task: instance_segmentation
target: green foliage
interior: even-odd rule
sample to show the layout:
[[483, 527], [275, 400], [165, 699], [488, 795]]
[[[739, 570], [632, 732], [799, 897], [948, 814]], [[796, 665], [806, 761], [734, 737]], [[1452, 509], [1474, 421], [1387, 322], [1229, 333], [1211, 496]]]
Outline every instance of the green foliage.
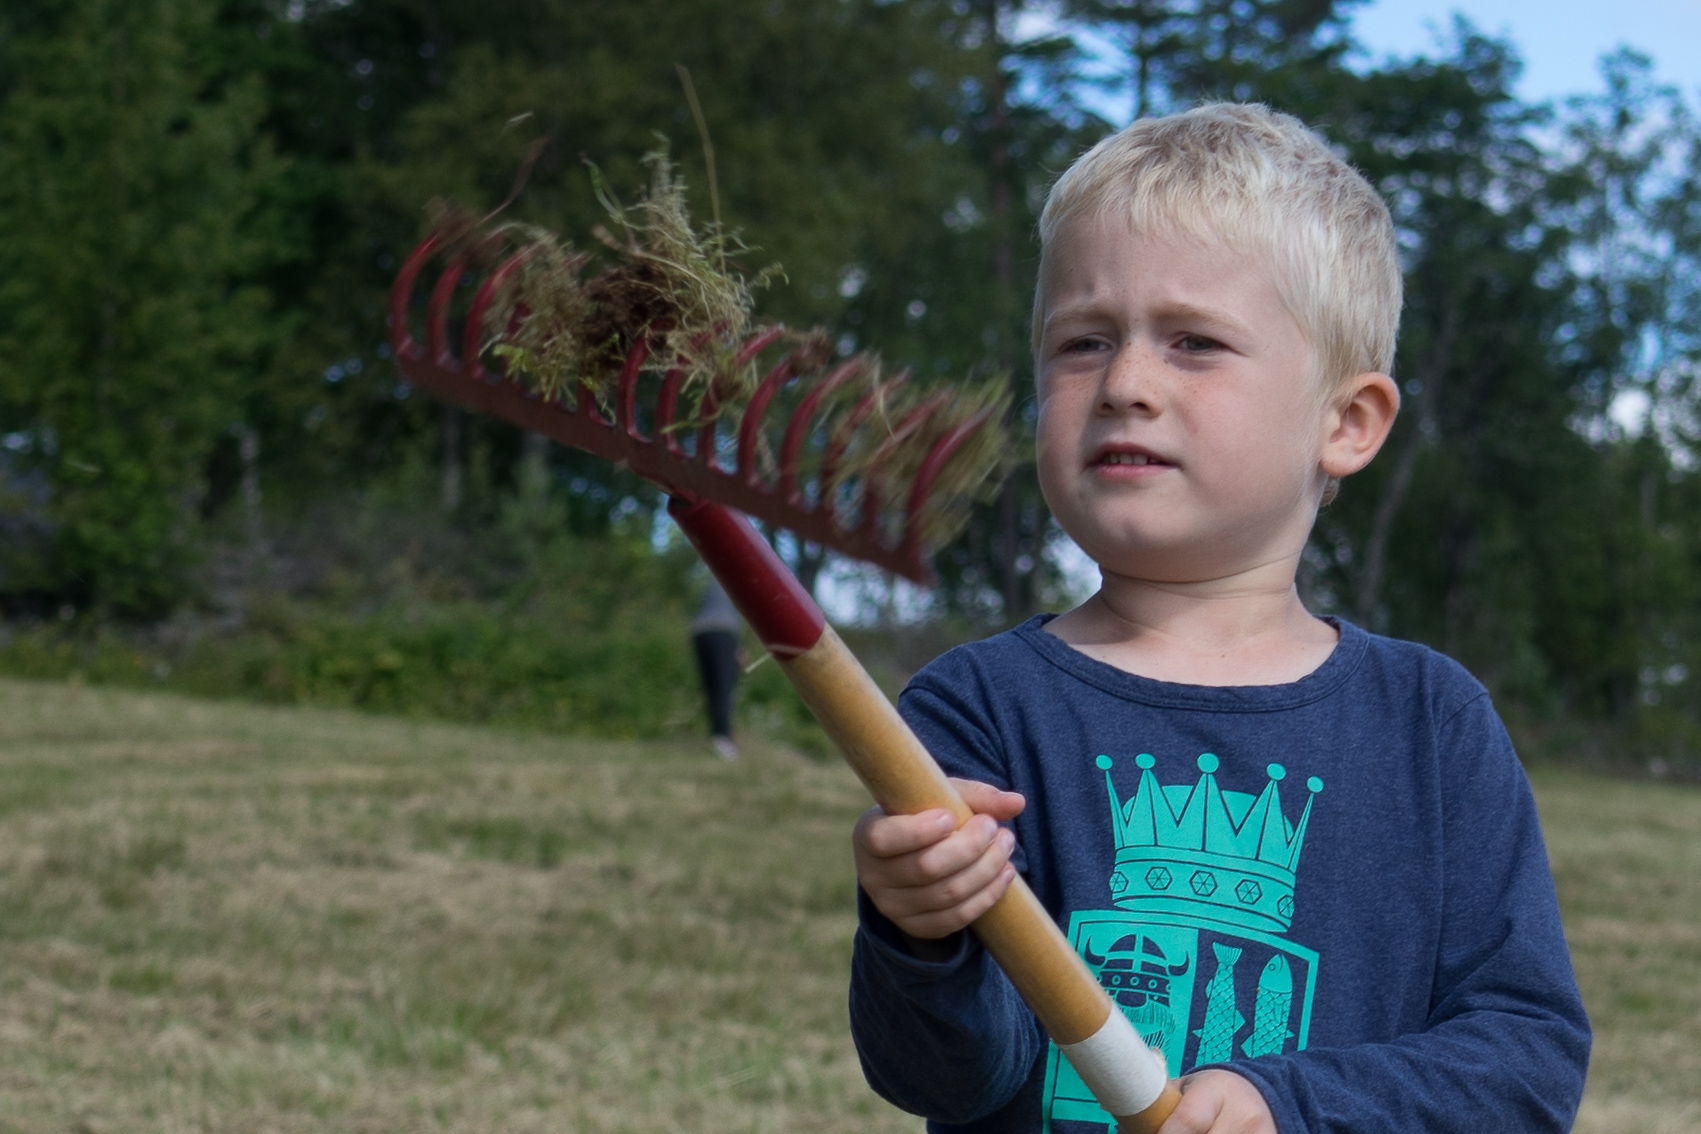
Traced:
[[245, 386], [268, 342], [279, 333], [257, 271], [277, 256], [265, 203], [265, 188], [287, 172], [258, 129], [267, 109], [259, 82], [222, 75], [209, 55], [218, 8], [214, 0], [78, 1], [45, 20], [5, 16], [10, 85], [0, 108], [0, 367], [0, 427], [17, 438], [23, 464], [44, 474], [53, 539], [36, 557], [7, 564], [11, 589], [57, 589], [115, 609], [152, 610], [182, 593], [202, 467], [221, 432], [241, 417]]
[[255, 695], [281, 703], [339, 704], [379, 711], [538, 726], [584, 734], [654, 736], [678, 730], [691, 708], [692, 673], [679, 643], [681, 620], [617, 618], [594, 630], [577, 625], [570, 611], [542, 607], [508, 614], [480, 606], [440, 607], [419, 613], [385, 610], [363, 617], [310, 614], [300, 619], [257, 619], [257, 632], [184, 664], [184, 682], [199, 691], [227, 695]]
[[[689, 575], [690, 558], [654, 555], [645, 545], [619, 539], [585, 540], [558, 537], [530, 550], [520, 578], [494, 599], [482, 599], [423, 583], [401, 587], [373, 604], [363, 590], [340, 599], [330, 590], [309, 601], [262, 598], [239, 630], [199, 626], [168, 636], [89, 619], [17, 629], [0, 642], [0, 671], [24, 677], [163, 687], [209, 696], [337, 707], [609, 737], [655, 737], [703, 732], [704, 711], [689, 638], [690, 598], [700, 586]], [[776, 666], [762, 665], [741, 684], [737, 710], [741, 724], [808, 752], [826, 752], [824, 737]]]

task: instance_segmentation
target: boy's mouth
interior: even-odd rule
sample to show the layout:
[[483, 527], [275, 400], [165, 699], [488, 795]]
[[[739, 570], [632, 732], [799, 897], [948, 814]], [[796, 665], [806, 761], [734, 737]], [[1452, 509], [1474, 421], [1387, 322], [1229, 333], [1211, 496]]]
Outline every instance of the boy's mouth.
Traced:
[[1131, 448], [1101, 449], [1092, 462], [1093, 467], [1120, 472], [1125, 469], [1131, 474], [1139, 475], [1136, 471], [1155, 470], [1166, 468], [1174, 468], [1173, 464], [1156, 455], [1141, 449]]

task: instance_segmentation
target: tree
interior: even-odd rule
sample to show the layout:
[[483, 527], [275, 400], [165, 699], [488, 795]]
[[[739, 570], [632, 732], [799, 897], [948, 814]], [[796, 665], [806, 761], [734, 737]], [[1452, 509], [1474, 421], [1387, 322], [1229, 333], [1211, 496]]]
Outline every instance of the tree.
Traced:
[[153, 611], [182, 592], [202, 468], [222, 433], [242, 418], [243, 390], [275, 332], [257, 275], [276, 254], [263, 188], [282, 168], [258, 127], [265, 110], [257, 83], [225, 74], [212, 58], [217, 10], [212, 0], [80, 1], [62, 5], [9, 5], [3, 18], [7, 84], [0, 106], [0, 356], [0, 419], [20, 462], [46, 477], [52, 539], [38, 556], [9, 564], [7, 590], [39, 590], [126, 611]]
[[1681, 213], [1685, 115], [1611, 63], [1607, 95], [1577, 101], [1556, 124], [1568, 151], [1542, 145], [1557, 130], [1550, 110], [1522, 105], [1509, 93], [1517, 62], [1508, 48], [1459, 24], [1452, 54], [1342, 80], [1315, 118], [1372, 178], [1390, 200], [1407, 258], [1407, 299], [1396, 371], [1407, 394], [1405, 411], [1383, 459], [1351, 483], [1320, 521], [1309, 564], [1315, 594], [1379, 628], [1432, 643], [1459, 658], [1514, 703], [1634, 723], [1644, 706], [1648, 675], [1682, 672], [1680, 635], [1700, 597], [1677, 566], [1693, 557], [1693, 521], [1675, 522], [1690, 493], [1669, 441], [1623, 436], [1608, 414], [1618, 394], [1669, 382], [1679, 359], [1684, 252], [1663, 225]]
[[1069, 0], [1063, 10], [1078, 26], [1114, 46], [1122, 54], [1122, 65], [1097, 79], [1104, 88], [1127, 90], [1135, 118], [1212, 99], [1295, 104], [1307, 89], [1341, 69], [1342, 58], [1351, 42], [1346, 33], [1347, 12], [1359, 0]]

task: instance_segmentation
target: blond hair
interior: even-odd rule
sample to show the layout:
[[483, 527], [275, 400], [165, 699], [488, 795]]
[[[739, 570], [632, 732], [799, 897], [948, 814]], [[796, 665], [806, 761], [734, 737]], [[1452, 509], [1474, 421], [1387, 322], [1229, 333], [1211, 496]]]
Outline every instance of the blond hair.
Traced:
[[1297, 119], [1260, 105], [1215, 103], [1167, 117], [1142, 119], [1100, 142], [1073, 164], [1051, 188], [1039, 225], [1043, 261], [1033, 311], [1034, 347], [1038, 351], [1043, 328], [1045, 262], [1053, 237], [1067, 221], [1088, 214], [1124, 214], [1137, 234], [1169, 225], [1194, 238], [1218, 241], [1239, 252], [1268, 257], [1281, 298], [1313, 346], [1325, 388], [1362, 372], [1391, 372], [1402, 297], [1401, 270], [1389, 211], [1372, 186]]

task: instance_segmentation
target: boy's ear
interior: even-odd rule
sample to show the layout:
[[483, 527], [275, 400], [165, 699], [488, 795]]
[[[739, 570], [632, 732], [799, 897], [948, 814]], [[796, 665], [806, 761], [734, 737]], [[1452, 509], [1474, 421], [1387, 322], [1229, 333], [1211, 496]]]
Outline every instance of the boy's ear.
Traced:
[[1325, 424], [1324, 444], [1320, 467], [1330, 477], [1344, 477], [1360, 471], [1371, 461], [1387, 439], [1399, 410], [1401, 400], [1398, 387], [1388, 375], [1367, 371], [1345, 382], [1331, 402]]

